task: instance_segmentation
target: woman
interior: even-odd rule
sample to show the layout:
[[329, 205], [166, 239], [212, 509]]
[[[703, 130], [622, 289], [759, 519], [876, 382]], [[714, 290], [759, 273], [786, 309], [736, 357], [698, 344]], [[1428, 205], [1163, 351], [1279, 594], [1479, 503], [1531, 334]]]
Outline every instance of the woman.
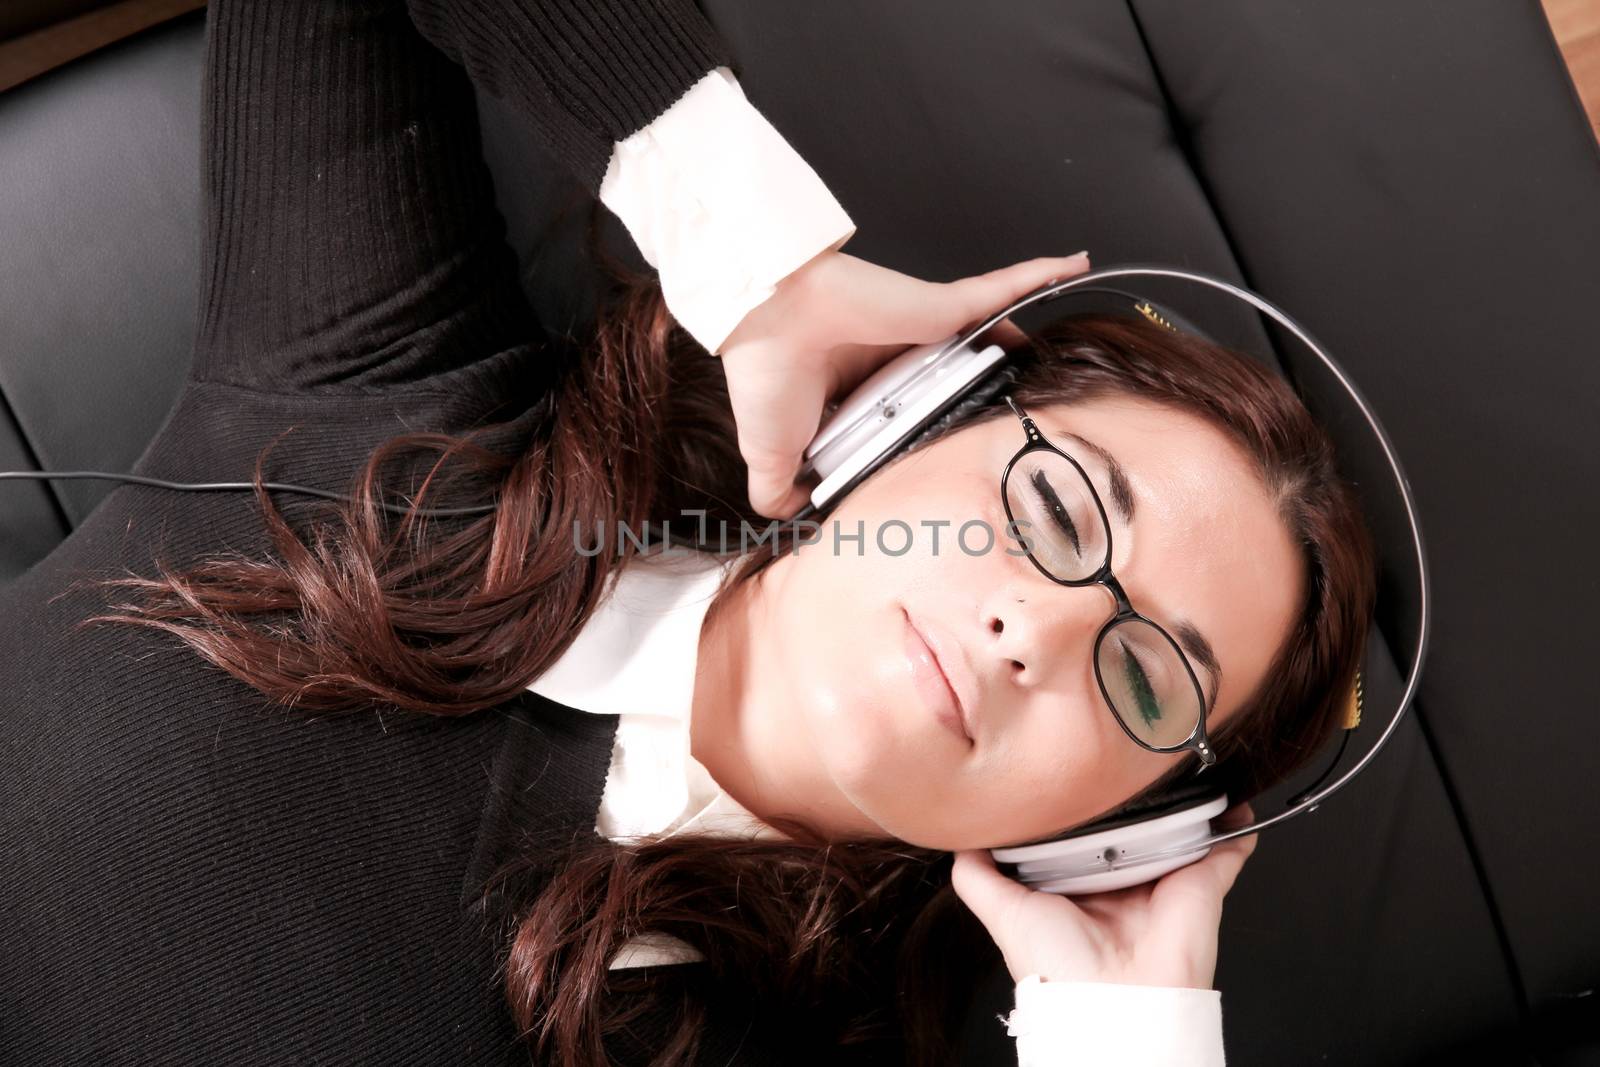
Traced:
[[[921, 975], [970, 981], [953, 953], [993, 951], [952, 902], [943, 852], [1020, 841], [1116, 808], [1188, 769], [1129, 744], [1084, 686], [1083, 636], [1104, 621], [1104, 601], [1050, 584], [1017, 555], [752, 553], [695, 632], [692, 753], [733, 802], [793, 841], [720, 834], [629, 844], [593, 834], [609, 806], [620, 716], [567, 705], [536, 692], [598, 618], [607, 581], [655, 564], [583, 552], [571, 531], [677, 517], [687, 507], [739, 521], [748, 431], [648, 288], [622, 301], [587, 352], [537, 347], [478, 159], [469, 83], [418, 31], [489, 85], [505, 89], [525, 24], [489, 27], [466, 5], [394, 4], [216, 4], [209, 18], [207, 268], [195, 371], [141, 472], [189, 481], [233, 476], [273, 446], [258, 470], [341, 491], [369, 453], [356, 506], [327, 526], [324, 505], [118, 490], [52, 558], [10, 589], [0, 631], [0, 683], [16, 713], [5, 717], [6, 840], [18, 844], [6, 918], [5, 1046], [23, 1060], [91, 1058], [473, 1062], [511, 1053], [521, 1037], [555, 1059], [667, 1056], [698, 1040], [706, 1057], [880, 1059], [904, 1042], [926, 1060], [952, 1029]], [[1221, 664], [1212, 730], [1246, 792], [1276, 778], [1316, 748], [1352, 669], [1371, 587], [1359, 522], [1314, 429], [1284, 390], [1218, 351], [1124, 323], [1099, 321], [1037, 339], [1011, 394], [1049, 436], [1083, 456], [1107, 500], [1127, 499], [1074, 433], [1118, 457], [1137, 493], [1138, 525], [1119, 530], [1117, 572], [1144, 611], [1191, 618]], [[1024, 438], [1018, 421], [992, 397], [846, 498], [838, 520], [994, 518], [1002, 465]], [[1151, 930], [1121, 974], [1071, 947], [1033, 959], [1043, 940], [1004, 921], [1003, 886], [982, 880], [967, 858], [963, 896], [988, 923], [1016, 976], [1209, 986], [1205, 917], [1185, 924], [1182, 968], [1151, 961], [1167, 941]], [[968, 745], [901, 699], [907, 626], [933, 644], [962, 621], [957, 642], [988, 657]], [[661, 79], [606, 81], [646, 115], [718, 58], [691, 36], [681, 52], [622, 49]], [[968, 285], [962, 320], [929, 323], [932, 339], [1067, 268], [1051, 262]], [[548, 140], [592, 177], [596, 135], [576, 103], [544, 114]], [[610, 969], [620, 950], [644, 933], [667, 933], [701, 952], [697, 962]], [[500, 503], [489, 517], [391, 519], [392, 486], [425, 507]], [[894, 339], [838, 336], [836, 386]], [[784, 298], [857, 265], [824, 256], [788, 279]], [[1063, 901], [1029, 901], [1056, 936], [1086, 929]], [[1200, 864], [1216, 903], [1245, 847]], [[128, 569], [135, 598], [108, 611], [100, 577]], [[620, 25], [568, 27], [567, 46], [617, 34]], [[565, 81], [511, 87], [531, 99]], [[485, 938], [480, 900], [504, 932]], [[374, 451], [411, 427], [430, 433]], [[511, 1017], [487, 994], [502, 981]]]

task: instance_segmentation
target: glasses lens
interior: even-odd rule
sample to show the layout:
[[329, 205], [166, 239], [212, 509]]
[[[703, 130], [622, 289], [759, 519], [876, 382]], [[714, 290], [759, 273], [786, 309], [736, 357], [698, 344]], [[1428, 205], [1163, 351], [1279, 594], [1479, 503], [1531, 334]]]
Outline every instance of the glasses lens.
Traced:
[[1186, 742], [1200, 721], [1201, 698], [1175, 645], [1160, 629], [1136, 619], [1117, 624], [1106, 633], [1098, 649], [1099, 676], [1114, 710], [1133, 735], [1152, 747], [1171, 748]]
[[1006, 479], [1005, 490], [1009, 510], [1023, 546], [1043, 568], [1057, 578], [1068, 581], [1081, 580], [1095, 575], [1108, 557], [1108, 531], [1088, 483], [1075, 465], [1063, 456], [1045, 449], [1025, 454], [1013, 464]]

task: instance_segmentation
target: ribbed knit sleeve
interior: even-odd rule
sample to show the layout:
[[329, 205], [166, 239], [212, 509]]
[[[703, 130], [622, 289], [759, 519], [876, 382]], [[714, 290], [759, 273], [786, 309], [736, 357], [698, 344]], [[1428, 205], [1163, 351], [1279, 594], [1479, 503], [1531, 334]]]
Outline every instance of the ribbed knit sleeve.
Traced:
[[493, 94], [520, 107], [551, 147], [592, 193], [597, 193], [616, 144], [650, 123], [714, 67], [735, 65], [725, 44], [691, 0], [407, 0], [418, 27], [435, 44], [466, 67], [473, 79]]
[[694, 6], [675, 0], [567, 3], [487, 0], [214, 0], [208, 10], [202, 141], [204, 213], [199, 327], [191, 377], [275, 392], [380, 392], [398, 387], [456, 388], [445, 376], [485, 361], [538, 367], [540, 328], [522, 295], [481, 150], [472, 81], [518, 105], [558, 159], [597, 190], [615, 141], [647, 123], [726, 56]]

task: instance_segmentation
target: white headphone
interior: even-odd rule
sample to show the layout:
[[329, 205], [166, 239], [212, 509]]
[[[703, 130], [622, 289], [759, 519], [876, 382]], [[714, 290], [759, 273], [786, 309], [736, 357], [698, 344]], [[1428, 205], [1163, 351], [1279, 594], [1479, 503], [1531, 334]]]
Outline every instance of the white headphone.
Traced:
[[[1414, 648], [1395, 711], [1371, 748], [1339, 778], [1317, 790], [1342, 757], [1344, 746], [1318, 783], [1290, 799], [1288, 810], [1229, 831], [1214, 831], [1210, 821], [1228, 807], [1227, 797], [1201, 780], [1187, 783], [1149, 805], [1095, 822], [1048, 841], [990, 850], [1001, 868], [1034, 889], [1065, 894], [1084, 894], [1138, 885], [1202, 858], [1218, 843], [1266, 828], [1313, 809], [1365, 768], [1393, 734], [1415, 693], [1426, 651], [1430, 618], [1427, 567], [1420, 528], [1407, 478], [1380, 422], [1341, 366], [1292, 318], [1260, 295], [1208, 274], [1161, 266], [1129, 265], [1102, 269], [1041, 287], [955, 337], [907, 350], [874, 373], [833, 411], [807, 449], [801, 475], [821, 477], [798, 520], [833, 503], [875, 470], [922, 437], [959, 401], [1006, 384], [997, 373], [1008, 356], [997, 344], [976, 348], [977, 338], [1005, 318], [1031, 306], [1070, 297], [1116, 298], [1125, 311], [1135, 311], [1169, 328], [1206, 336], [1170, 308], [1107, 286], [1109, 282], [1151, 283], [1169, 287], [1174, 281], [1190, 292], [1221, 294], [1264, 315], [1324, 367], [1371, 432], [1362, 445], [1376, 443], [1392, 480], [1390, 505], [1403, 514], [1411, 545], [1386, 557], [1392, 566], [1414, 563], [1418, 597], [1406, 629], [1414, 635]], [[1362, 695], [1359, 679], [1344, 739], [1360, 720]], [[1310, 395], [1291, 382], [1303, 399]]]

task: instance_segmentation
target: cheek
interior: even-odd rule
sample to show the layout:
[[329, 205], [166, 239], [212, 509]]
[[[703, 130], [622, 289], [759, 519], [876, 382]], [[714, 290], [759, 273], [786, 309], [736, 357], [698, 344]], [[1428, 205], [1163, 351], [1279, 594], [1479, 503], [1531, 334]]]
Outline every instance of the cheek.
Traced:
[[853, 805], [886, 832], [906, 840], [922, 839], [930, 826], [946, 825], [956, 813], [950, 802], [960, 801], [971, 751], [963, 741], [950, 736], [915, 698], [909, 697], [908, 666], [899, 651], [898, 631], [888, 632], [889, 625], [862, 627], [859, 618], [827, 632], [821, 652], [828, 657], [827, 666], [802, 684], [804, 707], [816, 752], [825, 774]]
[[987, 517], [991, 506], [1000, 508], [1000, 479], [1005, 457], [993, 448], [971, 441], [937, 443], [906, 457], [878, 473], [841, 503], [835, 514], [846, 528], [853, 531], [856, 520], [865, 520], [869, 553], [873, 551], [872, 534], [878, 524], [897, 519], [913, 527], [918, 545], [932, 536], [918, 525], [923, 520], [944, 520], [954, 524], [939, 540], [953, 539], [955, 526], [969, 519]]
[[900, 684], [889, 648], [885, 619], [896, 600], [891, 589], [884, 587], [883, 574], [869, 566], [870, 557], [858, 558], [849, 544], [842, 555], [833, 555], [830, 526], [827, 535], [823, 542], [803, 547], [795, 558], [784, 562], [790, 568], [778, 623], [785, 636], [778, 662], [770, 664], [783, 680], [781, 699], [793, 702], [795, 715], [803, 722], [826, 773], [847, 793], [868, 788], [874, 776], [890, 774], [900, 732], [892, 700]]
[[[988, 755], [986, 766], [987, 776], [1012, 798], [1013, 824], [1007, 830], [1043, 832], [1071, 821], [1074, 810], [1091, 801], [1097, 779], [1109, 768], [1106, 747], [1100, 733], [1091, 728], [1082, 715], [1069, 714], [1065, 709], [1041, 708], [1036, 701]], [[1032, 805], [1020, 800], [1032, 797]]]
[[985, 763], [983, 776], [989, 796], [972, 799], [971, 808], [987, 811], [987, 824], [978, 828], [979, 839], [986, 844], [1032, 839], [1073, 824], [1092, 819], [1127, 799], [1161, 774], [1173, 759], [1140, 749], [1124, 736], [1107, 710], [1093, 703], [1075, 708], [1033, 709]]
[[897, 741], [894, 708], [891, 699], [895, 688], [881, 661], [875, 662], [870, 654], [863, 655], [863, 642], [850, 640], [854, 635], [847, 626], [828, 629], [819, 651], [826, 657], [815, 672], [802, 682], [800, 697], [806, 710], [817, 751], [829, 775], [847, 795], [869, 790], [874, 779], [892, 773]]

